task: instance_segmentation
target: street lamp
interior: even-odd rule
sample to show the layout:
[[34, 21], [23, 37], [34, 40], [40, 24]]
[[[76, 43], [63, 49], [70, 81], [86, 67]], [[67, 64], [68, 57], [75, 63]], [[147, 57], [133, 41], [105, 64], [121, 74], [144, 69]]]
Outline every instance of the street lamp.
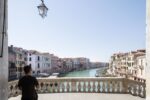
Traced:
[[47, 15], [48, 8], [45, 6], [44, 1], [45, 0], [40, 0], [43, 2], [38, 6], [37, 7], [39, 11], [39, 15], [43, 18], [45, 18]]

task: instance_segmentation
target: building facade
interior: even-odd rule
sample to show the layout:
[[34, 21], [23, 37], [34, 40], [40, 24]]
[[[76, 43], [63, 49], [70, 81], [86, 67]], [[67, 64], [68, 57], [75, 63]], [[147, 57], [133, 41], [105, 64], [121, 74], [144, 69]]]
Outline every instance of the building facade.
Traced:
[[[133, 51], [125, 53], [116, 53], [112, 55], [110, 59], [108, 73], [116, 76], [127, 76], [127, 75], [129, 76], [144, 77], [145, 72], [144, 71], [146, 70], [144, 70], [146, 66], [145, 63], [146, 65], [145, 56], [145, 50], [136, 50], [138, 51]], [[142, 74], [139, 74], [140, 73]]]
[[51, 73], [59, 73], [60, 69], [60, 67], [58, 63], [59, 61], [59, 57], [54, 55], [55, 54], [51, 54]]
[[134, 76], [140, 77], [141, 78], [145, 78], [146, 72], [145, 74], [146, 69], [145, 71], [146, 67], [146, 56], [144, 55], [140, 55], [142, 56], [138, 56], [136, 60], [136, 65], [137, 65], [134, 72]]
[[51, 55], [48, 53], [41, 53], [37, 51], [33, 50], [33, 52], [31, 49], [29, 52], [28, 50], [27, 63], [27, 64], [31, 66], [32, 68], [32, 74], [36, 76], [37, 76], [41, 73], [45, 73], [50, 74], [51, 70]]
[[22, 77], [24, 74], [23, 68], [26, 64], [27, 66], [27, 53], [28, 51], [21, 48], [15, 47], [12, 45], [8, 47], [8, 51], [9, 49], [8, 54], [9, 69], [9, 78], [7, 79], [12, 80], [13, 80], [17, 78], [17, 79]]
[[8, 74], [8, 79], [9, 81], [17, 79], [17, 73], [16, 60], [16, 53], [13, 48], [13, 46], [9, 46], [11, 47], [8, 47], [8, 59], [9, 63], [8, 61], [9, 66], [8, 69], [9, 69]]

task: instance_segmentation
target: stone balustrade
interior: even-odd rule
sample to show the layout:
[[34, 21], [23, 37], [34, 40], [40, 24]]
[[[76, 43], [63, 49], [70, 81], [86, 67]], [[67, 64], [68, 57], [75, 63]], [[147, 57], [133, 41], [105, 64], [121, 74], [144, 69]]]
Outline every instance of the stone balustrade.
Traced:
[[[130, 79], [124, 78], [104, 77], [100, 77], [98, 78], [54, 78], [48, 79], [46, 78], [38, 79], [39, 83], [38, 93], [114, 93], [131, 94], [135, 96], [139, 96], [145, 98], [146, 96], [145, 90], [146, 84], [145, 86], [145, 81], [132, 80]], [[16, 96], [20, 94], [20, 92], [17, 86], [18, 81], [11, 81], [13, 82], [9, 82], [9, 97], [13, 97]]]
[[145, 84], [146, 80], [145, 79], [135, 76], [131, 76], [131, 79], [141, 82], [144, 82]]
[[13, 97], [18, 96], [21, 92], [18, 88], [18, 81], [12, 81], [8, 83], [8, 97]]

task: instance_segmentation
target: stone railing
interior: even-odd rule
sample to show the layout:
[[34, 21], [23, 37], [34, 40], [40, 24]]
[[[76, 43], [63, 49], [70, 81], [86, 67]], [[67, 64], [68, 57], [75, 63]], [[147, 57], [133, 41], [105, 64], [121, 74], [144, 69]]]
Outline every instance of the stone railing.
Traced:
[[130, 76], [129, 78], [136, 81], [145, 83], [147, 81], [143, 78], [142, 78], [135, 76]]
[[8, 83], [8, 97], [13, 97], [18, 96], [21, 92], [18, 88], [18, 84], [17, 86], [18, 82], [19, 81], [12, 81]]
[[[102, 78], [102, 77], [100, 78], [62, 78], [42, 79], [38, 79], [39, 83], [39, 86], [38, 93], [118, 93], [127, 94], [131, 94], [135, 96], [139, 96], [145, 98], [146, 96], [145, 86], [146, 88], [145, 82], [142, 81], [132, 80], [124, 78], [116, 78], [112, 77], [110, 78], [106, 77]], [[9, 97], [13, 97], [19, 95], [20, 93], [17, 86], [17, 81], [11, 81], [13, 82], [9, 82]]]

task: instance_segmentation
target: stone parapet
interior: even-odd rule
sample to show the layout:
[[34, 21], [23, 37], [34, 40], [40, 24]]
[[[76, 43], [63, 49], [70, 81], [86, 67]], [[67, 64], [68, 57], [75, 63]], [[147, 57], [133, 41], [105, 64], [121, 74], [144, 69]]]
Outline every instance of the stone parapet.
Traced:
[[[146, 97], [146, 93], [145, 89], [146, 85], [145, 86], [145, 81], [132, 80], [130, 79], [125, 78], [121, 78], [103, 77], [105, 78], [102, 77], [98, 78], [63, 78], [43, 79], [38, 79], [39, 83], [38, 93], [108, 93], [125, 94], [130, 94], [136, 96], [138, 96], [144, 98]], [[19, 95], [20, 93], [20, 92], [17, 86], [18, 81], [13, 81], [9, 83], [9, 97], [13, 97]]]

